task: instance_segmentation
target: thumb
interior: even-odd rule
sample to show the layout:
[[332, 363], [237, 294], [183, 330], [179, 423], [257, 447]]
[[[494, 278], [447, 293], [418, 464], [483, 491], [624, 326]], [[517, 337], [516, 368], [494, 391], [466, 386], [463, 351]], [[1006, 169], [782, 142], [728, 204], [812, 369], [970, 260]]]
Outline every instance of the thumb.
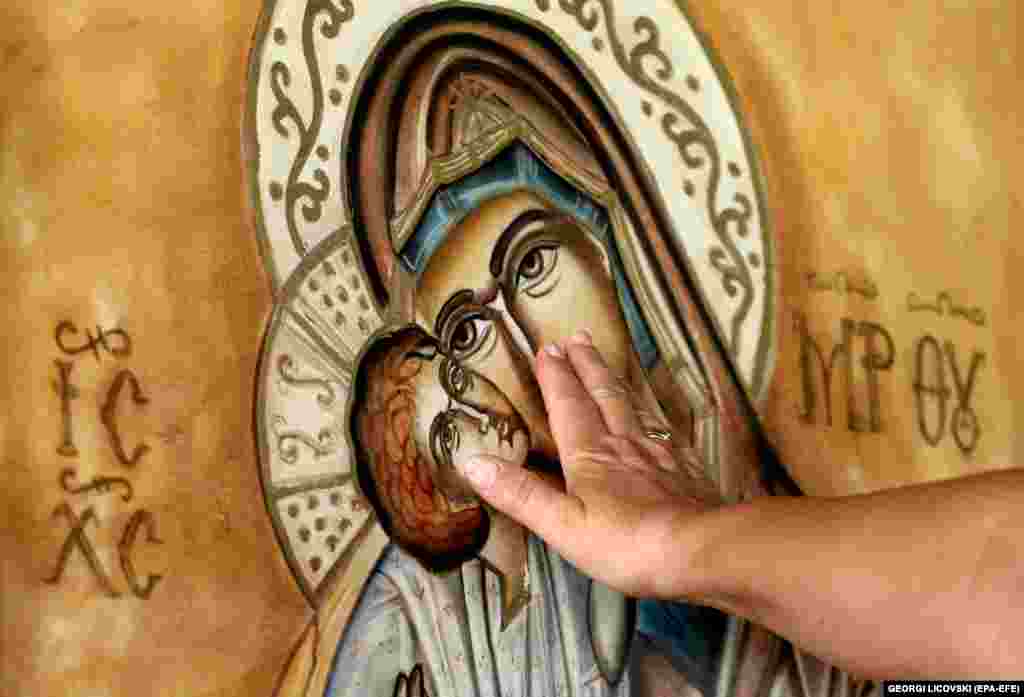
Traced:
[[469, 460], [461, 465], [461, 471], [479, 495], [495, 508], [528, 528], [561, 552], [566, 553], [566, 544], [576, 538], [574, 533], [582, 527], [585, 515], [582, 500], [560, 490], [550, 481], [522, 467], [498, 458], [481, 456]]

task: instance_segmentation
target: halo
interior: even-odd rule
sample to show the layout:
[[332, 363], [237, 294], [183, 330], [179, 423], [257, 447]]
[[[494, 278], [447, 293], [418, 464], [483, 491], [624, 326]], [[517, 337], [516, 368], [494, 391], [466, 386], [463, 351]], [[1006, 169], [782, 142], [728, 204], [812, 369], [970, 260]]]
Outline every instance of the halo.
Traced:
[[760, 400], [768, 385], [774, 357], [775, 268], [760, 172], [727, 75], [682, 8], [666, 0], [627, 3], [615, 0], [573, 2], [486, 0], [471, 3], [434, 0], [382, 0], [367, 8], [347, 0], [268, 0], [251, 56], [245, 134], [252, 208], [265, 262], [275, 288], [281, 287], [311, 248], [353, 220], [345, 163], [360, 90], [380, 53], [398, 31], [434, 12], [486, 12], [523, 25], [557, 45], [598, 96], [645, 171], [644, 182], [667, 219], [672, 244], [683, 259], [707, 311], [751, 399]]
[[[378, 59], [395, 35], [435, 12], [500, 15], [504, 24], [520, 26], [556, 47], [610, 115], [666, 229], [666, 243], [682, 262], [750, 398], [757, 401], [770, 381], [774, 349], [775, 269], [759, 171], [724, 71], [680, 7], [669, 1], [586, 0], [579, 2], [540, 0], [381, 0], [356, 7], [352, 0], [267, 0], [251, 52], [243, 139], [251, 208], [265, 266], [276, 294], [276, 306], [263, 344], [255, 403], [256, 433], [265, 501], [287, 561], [309, 602], [334, 623], [321, 642], [327, 647], [339, 634], [387, 540], [368, 505], [359, 494], [348, 425], [353, 375], [366, 346], [378, 333], [410, 321], [411, 278], [400, 271], [392, 275], [389, 307], [382, 306], [381, 274], [371, 265], [366, 230], [354, 229], [348, 164], [360, 95]], [[627, 276], [637, 286], [646, 270], [627, 255]], [[679, 360], [668, 362], [674, 377], [686, 371], [682, 345]], [[312, 667], [309, 686], [324, 678], [324, 665]], [[658, 295], [649, 295], [645, 307], [661, 306]]]
[[256, 427], [264, 496], [284, 553], [304, 593], [315, 606], [320, 602], [319, 590], [331, 576], [344, 572], [350, 549], [363, 541], [378, 524], [372, 509], [360, 492], [348, 423], [353, 379], [360, 356], [380, 333], [388, 330], [384, 312], [373, 295], [367, 271], [350, 228], [344, 228], [311, 250], [282, 289], [263, 345], [256, 397]]

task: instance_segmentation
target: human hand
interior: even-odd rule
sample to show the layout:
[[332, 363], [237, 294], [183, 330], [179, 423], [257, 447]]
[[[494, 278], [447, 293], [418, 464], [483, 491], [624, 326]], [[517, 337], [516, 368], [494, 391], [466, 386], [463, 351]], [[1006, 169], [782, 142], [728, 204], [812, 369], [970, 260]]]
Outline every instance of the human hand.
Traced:
[[677, 598], [698, 592], [693, 562], [700, 547], [699, 526], [692, 525], [701, 514], [717, 506], [719, 499], [695, 453], [672, 439], [666, 442], [649, 436], [650, 427], [643, 424], [625, 386], [613, 375], [585, 332], [579, 333], [564, 346], [548, 346], [538, 354], [536, 371], [565, 475], [565, 491], [538, 474], [491, 457], [474, 459], [462, 472], [487, 503], [527, 526], [586, 574], [626, 594], [641, 597]]

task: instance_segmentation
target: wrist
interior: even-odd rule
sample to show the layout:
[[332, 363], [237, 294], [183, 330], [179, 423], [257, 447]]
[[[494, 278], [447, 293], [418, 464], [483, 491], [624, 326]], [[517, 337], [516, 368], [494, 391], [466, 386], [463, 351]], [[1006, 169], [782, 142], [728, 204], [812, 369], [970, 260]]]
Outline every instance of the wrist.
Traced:
[[744, 571], [748, 565], [741, 560], [748, 537], [743, 531], [753, 529], [757, 512], [755, 505], [750, 502], [726, 505], [681, 520], [675, 527], [673, 544], [675, 549], [687, 551], [672, 557], [675, 568], [671, 568], [669, 596], [673, 599], [714, 607], [729, 613], [751, 617], [751, 584]]

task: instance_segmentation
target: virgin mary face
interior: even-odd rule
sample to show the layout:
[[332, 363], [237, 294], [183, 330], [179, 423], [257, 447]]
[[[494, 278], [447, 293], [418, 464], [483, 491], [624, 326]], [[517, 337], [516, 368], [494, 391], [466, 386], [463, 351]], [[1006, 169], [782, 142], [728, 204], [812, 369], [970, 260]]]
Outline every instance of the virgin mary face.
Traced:
[[531, 447], [552, 457], [557, 455], [538, 388], [532, 372], [532, 356], [540, 346], [565, 340], [581, 328], [590, 329], [595, 343], [617, 375], [628, 375], [632, 348], [628, 327], [621, 311], [606, 252], [598, 239], [573, 219], [558, 214], [542, 198], [525, 190], [490, 198], [448, 233], [448, 237], [427, 263], [417, 288], [417, 309], [425, 326], [433, 329], [445, 352], [473, 371], [486, 378], [518, 408], [532, 435]]

